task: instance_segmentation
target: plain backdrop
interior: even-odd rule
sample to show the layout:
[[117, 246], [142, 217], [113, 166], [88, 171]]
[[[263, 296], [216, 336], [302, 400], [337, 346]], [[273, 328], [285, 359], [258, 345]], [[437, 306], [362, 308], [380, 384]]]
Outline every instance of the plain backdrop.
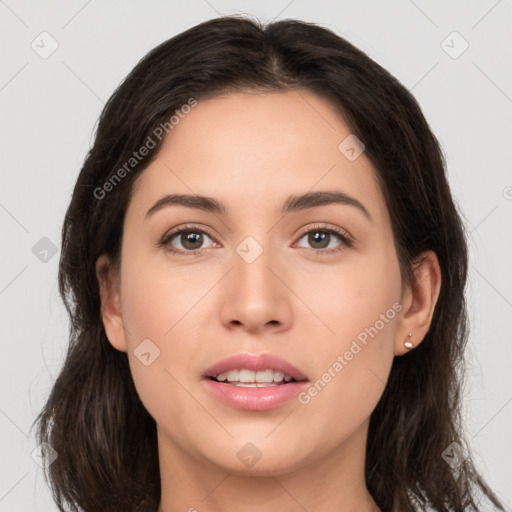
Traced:
[[397, 77], [415, 95], [445, 152], [452, 189], [470, 233], [471, 262], [468, 295], [471, 329], [468, 351], [468, 376], [464, 397], [464, 418], [477, 466], [512, 511], [512, 267], [512, 0], [434, 1], [406, 0], [380, 1], [278, 0], [271, 2], [212, 0], [122, 2], [90, 0], [36, 2], [0, 0], [0, 87], [1, 173], [0, 206], [1, 238], [0, 295], [1, 319], [0, 396], [0, 511], [19, 512], [56, 511], [38, 462], [35, 438], [29, 427], [45, 401], [61, 365], [67, 343], [68, 319], [58, 294], [57, 283], [61, 223], [79, 170], [90, 145], [97, 119], [106, 100], [139, 59], [159, 43], [200, 22], [223, 14], [248, 13], [264, 20], [292, 18], [318, 23], [345, 37]]

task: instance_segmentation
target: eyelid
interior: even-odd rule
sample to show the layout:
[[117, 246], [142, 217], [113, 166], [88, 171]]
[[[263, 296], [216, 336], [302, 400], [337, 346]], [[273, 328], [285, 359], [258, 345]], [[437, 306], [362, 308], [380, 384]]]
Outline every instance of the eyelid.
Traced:
[[168, 231], [162, 238], [166, 239], [180, 233], [184, 231], [194, 231], [203, 232], [207, 234], [210, 238], [215, 239], [209, 228], [203, 227], [197, 224], [190, 223], [175, 227]]
[[312, 225], [310, 225], [303, 229], [297, 237], [301, 237], [311, 231], [316, 230], [328, 231], [332, 230], [337, 234], [346, 238], [347, 239], [352, 241], [353, 239], [352, 235], [346, 230], [336, 225], [327, 223], [315, 223]]

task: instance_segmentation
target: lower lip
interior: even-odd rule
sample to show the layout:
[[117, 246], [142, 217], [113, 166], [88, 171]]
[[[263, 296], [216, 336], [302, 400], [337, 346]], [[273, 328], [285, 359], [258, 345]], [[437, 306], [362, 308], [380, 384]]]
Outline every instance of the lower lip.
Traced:
[[287, 383], [275, 386], [261, 387], [244, 387], [232, 385], [206, 378], [203, 381], [210, 392], [227, 405], [240, 409], [255, 410], [268, 410], [278, 407], [297, 396], [302, 389], [308, 384], [308, 381]]

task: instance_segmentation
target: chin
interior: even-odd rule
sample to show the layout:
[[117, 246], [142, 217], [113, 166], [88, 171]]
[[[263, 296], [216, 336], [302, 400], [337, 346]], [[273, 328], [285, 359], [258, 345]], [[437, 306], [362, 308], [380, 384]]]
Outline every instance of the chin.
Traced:
[[[249, 476], [268, 477], [269, 473], [273, 476], [283, 475], [298, 469], [307, 464], [307, 461], [317, 457], [312, 452], [308, 458], [308, 453], [302, 454], [291, 446], [281, 442], [274, 444], [266, 441], [266, 446], [261, 446], [264, 442], [239, 441], [230, 439], [228, 447], [219, 447], [219, 451], [214, 453], [203, 453], [204, 458], [214, 465], [227, 472], [242, 476]], [[284, 445], [286, 453], [282, 453]]]

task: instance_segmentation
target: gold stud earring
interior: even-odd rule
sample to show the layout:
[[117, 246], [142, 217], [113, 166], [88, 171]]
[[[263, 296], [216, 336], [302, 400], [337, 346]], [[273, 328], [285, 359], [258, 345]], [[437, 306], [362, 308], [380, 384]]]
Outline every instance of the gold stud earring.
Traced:
[[408, 334], [408, 338], [404, 343], [404, 347], [408, 350], [412, 349], [413, 348], [413, 344], [410, 340], [412, 333], [410, 333]]

